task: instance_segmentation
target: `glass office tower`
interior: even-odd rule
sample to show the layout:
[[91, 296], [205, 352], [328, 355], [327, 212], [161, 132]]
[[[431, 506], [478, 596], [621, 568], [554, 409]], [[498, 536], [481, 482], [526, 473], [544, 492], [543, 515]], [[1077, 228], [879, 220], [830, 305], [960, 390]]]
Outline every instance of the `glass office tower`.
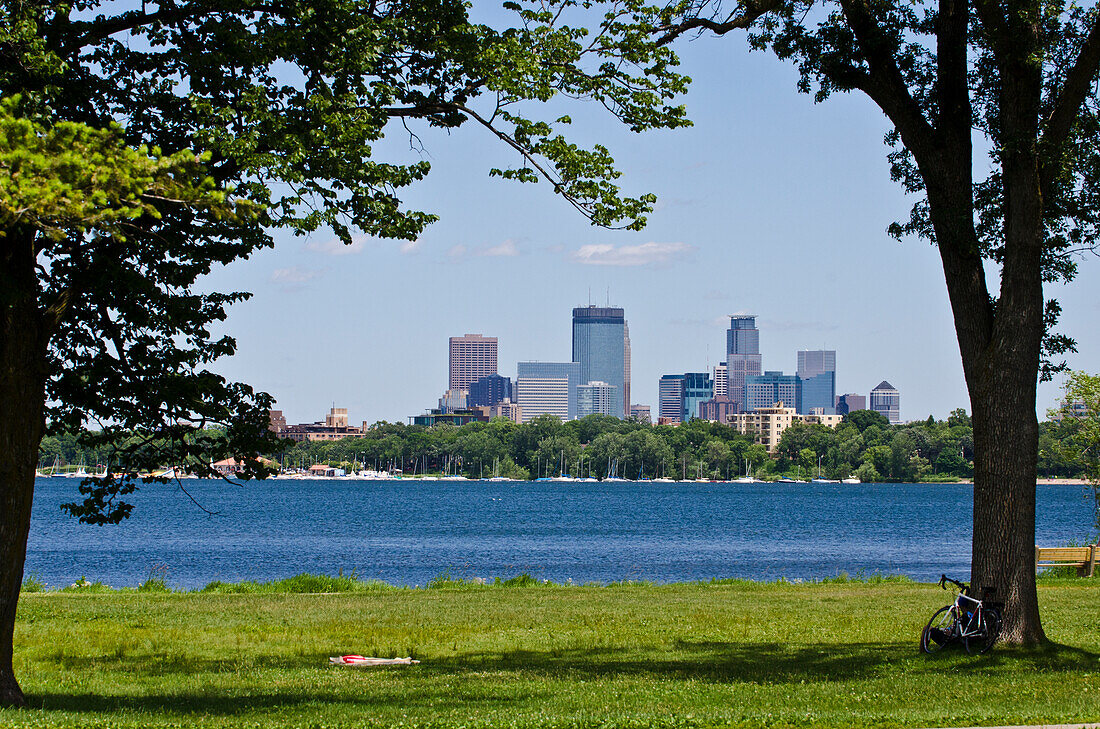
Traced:
[[629, 391], [627, 380], [628, 343], [624, 310], [618, 307], [601, 307], [591, 306], [573, 308], [573, 329], [572, 360], [580, 365], [579, 381], [582, 385], [591, 382], [604, 382], [615, 387], [610, 413], [621, 418], [629, 416], [629, 401], [624, 398]]
[[797, 375], [802, 382], [802, 394], [799, 414], [807, 414], [819, 410], [823, 414], [834, 414], [836, 402], [836, 350], [800, 350], [797, 354]]
[[762, 359], [759, 346], [759, 332], [755, 323], [755, 315], [731, 315], [730, 327], [727, 333], [727, 393], [730, 398], [741, 403], [742, 409], [749, 410], [747, 392], [745, 388], [747, 377], [760, 375], [762, 371]]

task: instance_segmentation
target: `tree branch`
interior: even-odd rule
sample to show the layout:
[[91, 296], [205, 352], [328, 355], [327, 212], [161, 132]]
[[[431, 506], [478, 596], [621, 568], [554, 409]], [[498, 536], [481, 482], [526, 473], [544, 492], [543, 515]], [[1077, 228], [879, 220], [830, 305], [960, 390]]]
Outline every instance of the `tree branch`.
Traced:
[[888, 40], [874, 17], [866, 0], [841, 0], [841, 4], [849, 25], [856, 37], [861, 53], [868, 62], [869, 72], [864, 83], [859, 86], [886, 114], [901, 134], [906, 147], [911, 150], [920, 166], [931, 163], [936, 148], [934, 144], [934, 128], [924, 115], [918, 103], [912, 96], [896, 62], [895, 45]]
[[1040, 148], [1042, 155], [1040, 174], [1041, 189], [1044, 199], [1048, 198], [1049, 187], [1057, 173], [1062, 148], [1068, 138], [1082, 106], [1089, 94], [1100, 68], [1100, 14], [1097, 14], [1079, 55], [1067, 74], [1061, 90], [1055, 100], [1044, 131], [1040, 139]]
[[686, 19], [678, 23], [670, 23], [656, 27], [655, 31], [662, 34], [657, 41], [658, 46], [668, 44], [682, 35], [694, 30], [708, 30], [717, 35], [722, 35], [733, 30], [747, 28], [759, 18], [767, 13], [777, 9], [781, 6], [781, 0], [747, 0], [740, 5], [741, 14], [732, 13], [723, 21], [717, 21], [712, 18], [696, 17]]

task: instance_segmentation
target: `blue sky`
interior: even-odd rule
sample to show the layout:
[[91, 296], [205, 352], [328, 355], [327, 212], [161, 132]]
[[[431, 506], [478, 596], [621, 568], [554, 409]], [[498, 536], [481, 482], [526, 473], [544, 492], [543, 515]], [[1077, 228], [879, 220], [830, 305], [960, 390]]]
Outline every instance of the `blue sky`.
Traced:
[[[862, 96], [838, 96], [819, 105], [795, 90], [795, 70], [766, 53], [747, 53], [743, 39], [734, 34], [679, 45], [684, 70], [695, 80], [685, 100], [694, 128], [634, 135], [593, 105], [564, 105], [574, 119], [573, 141], [608, 145], [624, 173], [621, 184], [629, 193], [654, 192], [660, 201], [642, 232], [607, 231], [592, 227], [544, 184], [524, 185], [488, 178], [489, 167], [515, 164], [513, 154], [472, 124], [447, 134], [420, 128], [424, 152], [411, 151], [407, 134], [398, 126], [375, 153], [394, 160], [430, 160], [434, 171], [405, 197], [409, 205], [441, 216], [415, 243], [361, 238], [349, 249], [323, 233], [307, 238], [281, 237], [276, 247], [210, 276], [212, 288], [252, 290], [256, 297], [232, 308], [225, 329], [238, 338], [238, 354], [219, 363], [219, 371], [274, 394], [290, 423], [320, 420], [332, 404], [348, 408], [351, 421], [403, 420], [434, 405], [447, 385], [447, 337], [470, 332], [499, 337], [499, 372], [514, 378], [517, 360], [569, 361], [572, 306], [607, 302], [625, 307], [633, 345], [633, 401], [656, 408], [658, 378], [665, 373], [704, 371], [722, 359], [729, 313], [757, 314], [764, 368], [794, 372], [797, 349], [836, 349], [838, 392], [866, 393], [884, 379], [900, 389], [902, 419], [945, 417], [954, 407], [969, 407], [938, 255], [926, 241], [894, 242], [884, 232], [891, 221], [906, 218], [911, 203], [888, 177], [884, 116]], [[1095, 326], [1100, 316], [1100, 260], [1084, 260], [1076, 283], [1047, 289], [1064, 305], [1063, 330], [1077, 338], [1080, 352], [1069, 359], [1071, 367], [1096, 372], [1100, 345]], [[1039, 414], [1058, 400], [1057, 384], [1040, 385]]]

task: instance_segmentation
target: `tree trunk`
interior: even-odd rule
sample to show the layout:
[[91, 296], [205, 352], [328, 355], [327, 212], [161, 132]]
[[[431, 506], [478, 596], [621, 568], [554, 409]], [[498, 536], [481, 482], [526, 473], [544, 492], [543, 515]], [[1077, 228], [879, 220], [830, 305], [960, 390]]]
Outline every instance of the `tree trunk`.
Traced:
[[978, 391], [972, 393], [975, 462], [971, 582], [974, 596], [982, 598], [986, 587], [994, 588], [989, 600], [1004, 603], [1002, 638], [1007, 643], [1028, 645], [1043, 642], [1045, 637], [1040, 618], [1035, 581], [1034, 552], [1038, 428], [1035, 412], [1035, 370], [1025, 367], [1016, 368], [1006, 364], [997, 367]]
[[0, 401], [4, 404], [0, 419], [0, 706], [22, 706], [26, 702], [13, 671], [13, 639], [18, 598], [22, 583], [39, 447], [44, 431], [46, 352], [40, 314], [37, 308], [33, 251], [29, 241], [9, 232], [5, 248], [0, 249]]

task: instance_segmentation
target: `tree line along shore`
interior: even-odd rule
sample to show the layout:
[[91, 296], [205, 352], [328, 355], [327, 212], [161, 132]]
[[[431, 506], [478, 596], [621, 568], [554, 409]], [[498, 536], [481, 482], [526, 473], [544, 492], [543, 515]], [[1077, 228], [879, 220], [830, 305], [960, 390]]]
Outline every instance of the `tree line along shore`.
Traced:
[[[541, 416], [524, 425], [499, 418], [487, 423], [425, 426], [378, 422], [362, 436], [333, 441], [285, 442], [283, 450], [264, 454], [283, 471], [306, 469], [319, 463], [351, 471], [364, 469], [408, 475], [451, 474], [475, 478], [498, 477], [521, 480], [570, 474], [576, 477], [640, 479], [672, 478], [728, 480], [746, 476], [764, 480], [784, 478], [857, 478], [864, 482], [964, 481], [974, 476], [973, 427], [966, 411], [958, 408], [945, 420], [934, 419], [894, 425], [877, 412], [864, 410], [850, 413], [835, 429], [816, 424], [795, 424], [785, 430], [776, 451], [770, 454], [752, 437], [723, 424], [694, 420], [676, 426], [651, 424], [599, 415], [563, 422], [552, 416]], [[42, 439], [39, 468], [71, 472], [81, 466], [127, 470], [114, 448], [86, 447], [87, 433], [66, 433]], [[1086, 467], [1065, 447], [1082, 424], [1072, 417], [1040, 423], [1038, 478], [1083, 481]], [[203, 434], [216, 444], [217, 432]], [[149, 437], [135, 433], [134, 442]], [[143, 447], [156, 448], [155, 438]]]

